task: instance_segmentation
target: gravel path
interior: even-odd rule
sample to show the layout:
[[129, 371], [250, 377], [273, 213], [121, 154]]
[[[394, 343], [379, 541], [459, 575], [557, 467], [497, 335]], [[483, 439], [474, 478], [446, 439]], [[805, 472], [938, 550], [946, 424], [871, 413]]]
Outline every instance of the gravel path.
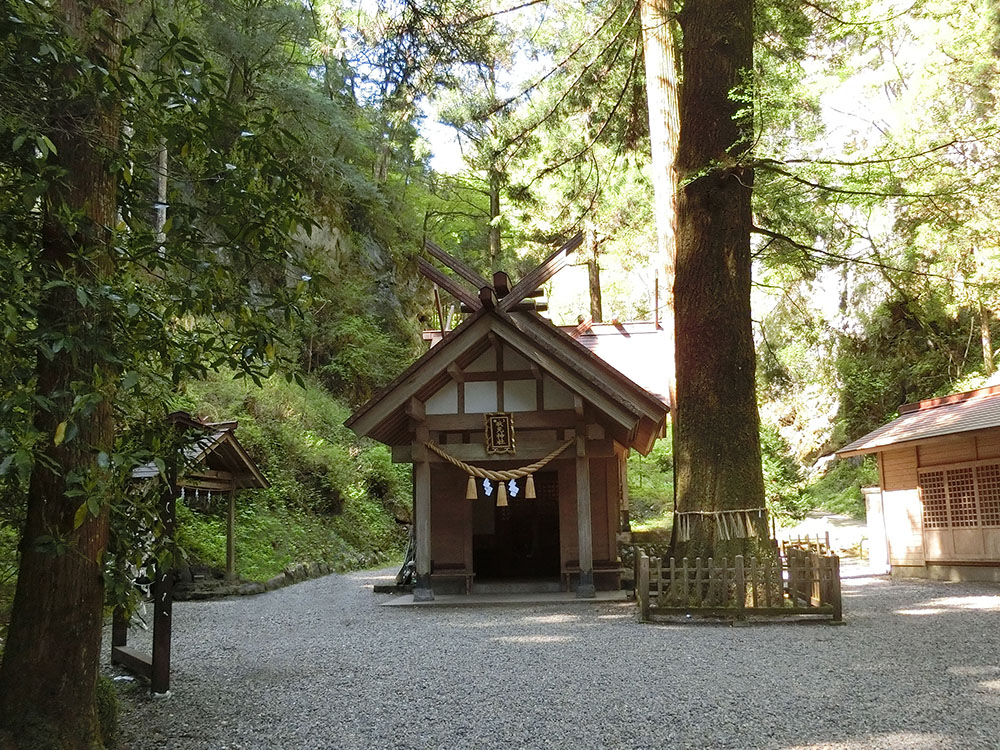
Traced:
[[[506, 608], [384, 608], [370, 589], [379, 572], [324, 577], [256, 597], [175, 604], [173, 696], [152, 701], [138, 683], [117, 682], [125, 696], [122, 746], [128, 750], [368, 748], [834, 748], [838, 750], [1000, 748], [1000, 585], [894, 582], [877, 579], [845, 580], [845, 628], [819, 624], [764, 624], [738, 628], [721, 625], [639, 625], [632, 606], [617, 604]], [[142, 645], [142, 635], [133, 635], [129, 645]]]

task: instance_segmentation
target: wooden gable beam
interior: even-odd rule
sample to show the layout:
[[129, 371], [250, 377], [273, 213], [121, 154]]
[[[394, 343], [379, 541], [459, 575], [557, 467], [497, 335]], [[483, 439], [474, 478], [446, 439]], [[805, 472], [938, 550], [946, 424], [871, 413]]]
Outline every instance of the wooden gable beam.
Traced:
[[508, 311], [527, 297], [539, 287], [551, 278], [569, 262], [569, 255], [583, 243], [583, 234], [578, 232], [575, 236], [551, 254], [516, 284], [500, 302], [500, 310]]
[[447, 276], [423, 258], [417, 257], [418, 269], [420, 273], [459, 300], [466, 307], [476, 311], [482, 306], [478, 297], [465, 289], [452, 278]]
[[577, 370], [574, 364], [567, 362], [554, 350], [548, 350], [545, 344], [531, 337], [527, 333], [493, 318], [490, 323], [493, 332], [528, 360], [534, 362], [565, 386], [593, 404], [611, 419], [628, 429], [633, 429], [640, 418], [639, 410], [634, 411], [602, 392], [598, 386], [590, 382], [582, 370]]
[[493, 274], [493, 287], [498, 298], [502, 298], [508, 295], [511, 288], [510, 279], [507, 273], [503, 271], [498, 271]]
[[473, 269], [462, 261], [452, 256], [431, 241], [425, 239], [425, 248], [428, 254], [449, 268], [462, 278], [478, 289], [489, 285], [489, 282], [480, 275]]
[[469, 318], [457, 327], [453, 335], [429, 350], [424, 356], [405, 371], [382, 392], [354, 413], [345, 424], [357, 434], [367, 436], [385, 421], [389, 419], [397, 409], [404, 409], [407, 401], [428, 384], [452, 362], [463, 358], [475, 348], [490, 329], [489, 319], [479, 314]]

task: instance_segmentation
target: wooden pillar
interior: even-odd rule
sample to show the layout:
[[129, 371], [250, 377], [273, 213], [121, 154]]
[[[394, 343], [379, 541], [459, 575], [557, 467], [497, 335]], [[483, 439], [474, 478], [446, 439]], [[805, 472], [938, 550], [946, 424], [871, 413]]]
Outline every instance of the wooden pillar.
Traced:
[[231, 489], [228, 493], [227, 532], [226, 565], [226, 579], [231, 580], [235, 578], [235, 489]]
[[431, 581], [431, 561], [430, 486], [430, 463], [426, 460], [418, 460], [413, 463], [415, 539], [416, 543], [416, 576], [414, 588], [414, 601], [428, 601], [433, 600]]
[[425, 421], [424, 403], [412, 398], [407, 407], [407, 414], [414, 426], [415, 437], [411, 450], [411, 456], [413, 463], [415, 550], [416, 573], [413, 593], [415, 601], [430, 601], [434, 599], [431, 581], [431, 492], [430, 466], [428, 452], [424, 443], [429, 440], [429, 433]]
[[[173, 548], [170, 553], [171, 564], [165, 568], [157, 568], [152, 590], [153, 596], [153, 635], [151, 681], [151, 692], [155, 695], [164, 695], [169, 694], [171, 645], [173, 571], [172, 564]], [[168, 479], [162, 500], [163, 537], [172, 541], [175, 535], [176, 517], [175, 498], [176, 492], [175, 471], [172, 467], [168, 472]]]
[[579, 582], [576, 592], [577, 598], [590, 598], [595, 596], [595, 590], [593, 574], [593, 552], [589, 461], [586, 455], [586, 436], [578, 431], [577, 436], [576, 478], [577, 500], [579, 574]]

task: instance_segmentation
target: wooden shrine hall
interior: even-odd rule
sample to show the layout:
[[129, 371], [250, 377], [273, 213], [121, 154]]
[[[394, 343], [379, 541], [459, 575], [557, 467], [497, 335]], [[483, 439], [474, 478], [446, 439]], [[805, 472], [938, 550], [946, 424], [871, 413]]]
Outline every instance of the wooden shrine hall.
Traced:
[[489, 283], [475, 271], [428, 242], [428, 253], [478, 290], [474, 293], [421, 258], [421, 272], [458, 300], [467, 316], [453, 331], [442, 330], [439, 342], [345, 422], [353, 431], [391, 446], [393, 461], [413, 464], [416, 565], [414, 599], [431, 600], [435, 593], [470, 593], [480, 582], [511, 581], [549, 591], [552, 585], [584, 597], [620, 587], [617, 539], [623, 509], [627, 507], [626, 457], [631, 448], [647, 454], [662, 433], [669, 409], [664, 400], [636, 384], [571, 335], [538, 314], [537, 289], [563, 267], [582, 237], [577, 236], [514, 285], [499, 271]]

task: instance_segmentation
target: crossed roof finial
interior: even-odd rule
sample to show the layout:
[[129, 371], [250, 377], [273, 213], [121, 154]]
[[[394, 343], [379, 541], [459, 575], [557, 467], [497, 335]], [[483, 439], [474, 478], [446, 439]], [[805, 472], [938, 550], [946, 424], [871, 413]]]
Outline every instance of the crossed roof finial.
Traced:
[[418, 269], [423, 275], [455, 297], [462, 305], [464, 311], [473, 312], [485, 307], [506, 312], [545, 309], [544, 303], [537, 303], [525, 298], [539, 296], [539, 287], [551, 278], [569, 262], [569, 256], [583, 243], [583, 233], [578, 233], [547, 257], [516, 284], [511, 286], [509, 274], [502, 271], [495, 272], [491, 283], [462, 261], [452, 256], [431, 241], [425, 241], [425, 248], [429, 255], [450, 269], [460, 278], [473, 285], [478, 291], [478, 295], [470, 291], [456, 280], [446, 275], [422, 257], [418, 258]]

